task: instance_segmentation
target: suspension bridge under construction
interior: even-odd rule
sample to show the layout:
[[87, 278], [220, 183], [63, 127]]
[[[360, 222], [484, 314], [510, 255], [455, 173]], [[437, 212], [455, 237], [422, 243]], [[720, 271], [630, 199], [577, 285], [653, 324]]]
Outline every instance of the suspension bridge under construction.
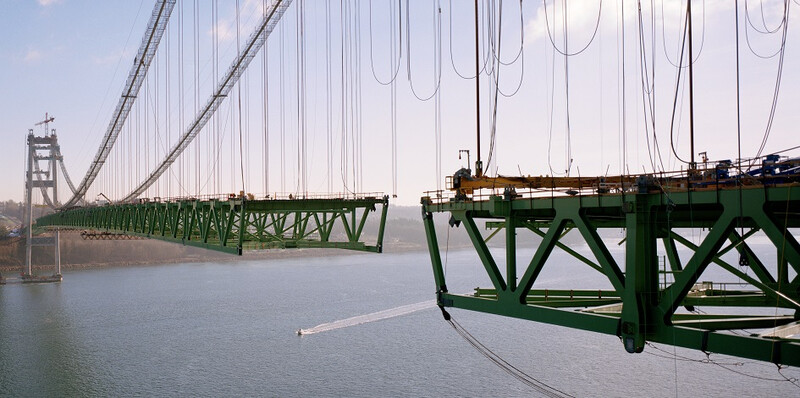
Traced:
[[[397, 166], [397, 76], [402, 57], [411, 58], [412, 15], [408, 2], [382, 7], [389, 43], [384, 48], [392, 78], [385, 80], [371, 69], [379, 83], [388, 87], [391, 154], [381, 165], [371, 164], [363, 149], [371, 144], [362, 116], [364, 101], [361, 64], [373, 57], [371, 35], [369, 56], [361, 54], [361, 6], [347, 2], [317, 8], [319, 18], [311, 21], [304, 1], [267, 0], [246, 14], [235, 9], [235, 42], [226, 54], [217, 29], [212, 29], [209, 60], [201, 70], [201, 17], [214, 28], [221, 23], [219, 4], [213, 2], [210, 18], [196, 9], [199, 5], [157, 0], [110, 122], [87, 171], [76, 186], [69, 178], [50, 114], [42, 121], [44, 136], [29, 132], [26, 188], [28, 257], [24, 277], [38, 282], [31, 269], [31, 247], [41, 245], [58, 246], [58, 231], [75, 230], [98, 240], [129, 236], [154, 239], [241, 255], [246, 250], [324, 248], [382, 253], [390, 198], [405, 175]], [[490, 168], [494, 151], [501, 58], [490, 54], [499, 48], [503, 4], [474, 2], [460, 12], [474, 14], [474, 74], [477, 122], [476, 161], [442, 179], [440, 158], [435, 172], [444, 186], [421, 194], [421, 216], [431, 260], [436, 302], [447, 320], [452, 307], [618, 336], [627, 352], [640, 353], [652, 342], [800, 367], [800, 191], [800, 158], [764, 152], [747, 159], [696, 162], [693, 135], [689, 159], [682, 171], [668, 171], [651, 156], [653, 171], [585, 176], [571, 171], [572, 159], [568, 155], [566, 173], [539, 176], [501, 175]], [[449, 292], [434, 216], [445, 216], [453, 233], [466, 233], [490, 284], [465, 295]], [[602, 288], [539, 288], [536, 280], [545, 268], [560, 265], [550, 259], [554, 250], [564, 251], [600, 279]], [[691, 111], [693, 49], [691, 0], [681, 14], [685, 52], [681, 45], [677, 85], [688, 85]], [[389, 193], [364, 193], [364, 175], [387, 164], [385, 184]], [[309, 108], [321, 98], [322, 118], [327, 134], [322, 137], [311, 135]], [[524, 232], [536, 235], [534, 257], [520, 263], [518, 235]], [[441, 57], [441, 3], [432, 2], [434, 48]], [[624, 256], [612, 255], [606, 231], [623, 231]], [[33, 220], [33, 203], [36, 192], [54, 212]], [[708, 267], [717, 267], [731, 277], [721, 282], [702, 279]], [[406, 66], [413, 95], [441, 106], [438, 90], [428, 99], [414, 91], [409, 60]], [[755, 236], [776, 255], [766, 258], [752, 245]], [[72, 196], [59, 195], [59, 168]], [[648, 75], [646, 55], [635, 66], [644, 80]], [[368, 217], [378, 218], [376, 234], [365, 233]], [[579, 251], [568, 237], [578, 236], [591, 254]], [[706, 231], [700, 239], [687, 239], [687, 231]], [[319, 55], [320, 68], [305, 57], [312, 51]], [[323, 79], [308, 78], [312, 67], [322, 71]], [[480, 145], [488, 141], [490, 149], [485, 164]], [[657, 149], [654, 126], [646, 143]], [[575, 54], [564, 51], [565, 81], [568, 77], [567, 59]], [[645, 107], [645, 120], [655, 119], [653, 108]], [[254, 120], [262, 123], [257, 135], [250, 132]], [[492, 239], [503, 240], [502, 248], [490, 249]], [[436, 136], [437, 156], [441, 156], [441, 134]], [[250, 65], [261, 66], [260, 73], [247, 73]], [[227, 69], [218, 60], [231, 54]], [[251, 193], [253, 186], [263, 186], [263, 193]], [[441, 58], [432, 69], [441, 75]], [[269, 137], [270, 131], [280, 131], [280, 139]], [[314, 23], [318, 29], [313, 36], [307, 32]], [[481, 126], [492, 126], [481, 138]], [[251, 29], [249, 35], [239, 34], [242, 27]], [[247, 100], [263, 105], [251, 109]]]

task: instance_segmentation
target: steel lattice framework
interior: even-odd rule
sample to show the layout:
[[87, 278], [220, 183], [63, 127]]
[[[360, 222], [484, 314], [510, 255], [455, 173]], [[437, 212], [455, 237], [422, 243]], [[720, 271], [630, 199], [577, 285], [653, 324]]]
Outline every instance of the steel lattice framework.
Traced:
[[[440, 308], [454, 307], [553, 324], [619, 336], [628, 352], [642, 352], [647, 341], [657, 342], [712, 352], [795, 366], [800, 365], [800, 340], [786, 337], [800, 333], [800, 246], [789, 228], [800, 228], [800, 184], [793, 183], [735, 189], [707, 188], [668, 192], [646, 188], [639, 193], [625, 193], [538, 197], [521, 197], [513, 189], [485, 198], [463, 196], [449, 201], [422, 197], [424, 220]], [[432, 215], [438, 212], [450, 213], [452, 225], [461, 224], [471, 239], [492, 284], [489, 288], [477, 289], [473, 295], [459, 295], [448, 292]], [[560, 248], [587, 265], [587, 272], [600, 272], [614, 288], [608, 290], [554, 289], [532, 289], [554, 248]], [[505, 272], [501, 271], [478, 228], [478, 219], [488, 220], [487, 227], [505, 231]], [[699, 281], [701, 274], [712, 263], [749, 284], [754, 290], [731, 290], [722, 285]], [[528, 229], [543, 238], [526, 268], [517, 269], [517, 229]], [[625, 264], [618, 264], [597, 231], [609, 228], [625, 229]], [[750, 248], [746, 240], [760, 230], [776, 248], [778, 263], [771, 267]], [[571, 229], [577, 230], [588, 245], [595, 259], [583, 256], [559, 240]], [[681, 236], [682, 228], [705, 228], [709, 231], [698, 246]], [[691, 311], [694, 306], [737, 307], [731, 314], [702, 314]], [[658, 240], [663, 242], [670, 270], [658, 269]], [[740, 254], [740, 264], [734, 265], [723, 260], [721, 255], [736, 249]], [[769, 329], [757, 335], [737, 335], [729, 331], [739, 329]], [[684, 262], [678, 254], [678, 243], [694, 253]]]
[[[240, 254], [245, 250], [280, 248], [333, 248], [382, 253], [384, 229], [388, 207], [388, 196], [376, 197], [322, 199], [250, 200], [243, 198], [232, 198], [228, 200], [180, 200], [165, 202], [147, 202], [132, 204], [115, 204], [70, 209], [39, 218], [36, 224], [37, 228], [51, 227], [84, 229], [138, 236], [196, 246], [229, 253]], [[363, 242], [366, 221], [370, 213], [375, 211], [381, 206], [376, 243], [371, 246]]]

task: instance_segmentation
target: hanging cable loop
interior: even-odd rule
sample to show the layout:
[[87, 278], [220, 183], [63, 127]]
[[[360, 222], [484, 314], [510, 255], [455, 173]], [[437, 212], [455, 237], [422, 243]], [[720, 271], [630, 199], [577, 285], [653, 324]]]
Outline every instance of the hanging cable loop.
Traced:
[[578, 51], [573, 53], [569, 53], [566, 49], [564, 50], [559, 49], [554, 40], [552, 33], [550, 29], [549, 19], [547, 9], [547, 1], [543, 0], [544, 10], [545, 14], [546, 28], [550, 41], [553, 47], [556, 51], [562, 55], [567, 56], [575, 56], [580, 54], [584, 52], [592, 43], [596, 37], [597, 33], [599, 29], [599, 25], [601, 17], [602, 7], [602, 0], [599, 1], [598, 13], [597, 15], [595, 27], [591, 37], [587, 44]]
[[761, 1], [759, 6], [761, 13], [761, 20], [764, 30], [760, 30], [752, 21], [750, 14], [749, 5], [748, 7], [749, 2], [745, 0], [745, 16], [747, 24], [753, 28], [757, 32], [763, 34], [773, 34], [778, 32], [783, 26], [787, 19], [785, 11], [788, 6], [788, 0], [784, 0], [784, 12], [781, 20], [778, 26], [773, 29], [769, 29], [766, 24], [764, 7], [763, 4], [763, 0]]
[[[672, 60], [666, 50], [666, 40], [664, 12], [664, 1], [662, 0], [661, 6], [662, 12], [661, 20], [662, 32], [662, 46], [665, 57], [672, 66], [676, 68], [688, 68], [689, 65], [683, 65], [679, 62], [677, 63]], [[691, 62], [694, 63], [698, 60], [704, 49], [706, 28], [705, 18], [706, 14], [705, 1], [703, 1], [703, 28], [702, 30], [700, 47], [696, 55]], [[682, 40], [681, 38], [682, 44], [686, 39], [686, 27], [684, 26], [678, 29], [683, 29]], [[686, 21], [685, 17], [683, 21]]]
[[[370, 61], [371, 71], [375, 81], [382, 85], [389, 85], [394, 82], [398, 75], [400, 68], [402, 55], [402, 51], [397, 53], [396, 66], [391, 74], [391, 78], [387, 81], [382, 81], [377, 75], [374, 64], [373, 35], [372, 2], [369, 2], [369, 23]], [[402, 21], [398, 21], [398, 29], [399, 33], [397, 36], [398, 48], [402, 49]], [[390, 24], [389, 29], [392, 29], [392, 35], [394, 35], [394, 27], [390, 25], [394, 22], [390, 12]], [[395, 60], [392, 58], [390, 67], [395, 64]], [[401, 2], [398, 0], [398, 8], [402, 7]], [[398, 18], [403, 14], [399, 11]], [[394, 46], [396, 42], [392, 41], [391, 45]]]
[[520, 42], [518, 51], [512, 60], [504, 63], [501, 58], [499, 45], [502, 27], [501, 19], [502, 19], [503, 2], [500, 0], [499, 3], [498, 33], [498, 45], [495, 52], [495, 47], [493, 44], [491, 47], [493, 57], [500, 65], [507, 66], [515, 64], [523, 56], [524, 38], [524, 22], [522, 4], [521, 0], [519, 2]]
[[438, 3], [434, 3], [435, 12], [434, 21], [434, 51], [436, 55], [434, 62], [434, 66], [436, 75], [436, 81], [434, 90], [429, 96], [421, 97], [416, 91], [413, 83], [411, 61], [411, 43], [410, 28], [411, 24], [410, 13], [410, 6], [406, 2], [406, 20], [407, 26], [406, 33], [407, 77], [412, 94], [420, 101], [427, 101], [433, 98], [439, 90], [441, 81], [441, 8]]
[[[524, 80], [525, 62], [523, 47], [524, 44], [521, 38], [520, 44], [520, 48], [514, 60], [508, 63], [503, 63], [500, 58], [502, 21], [502, 0], [500, 2], [500, 10], [498, 14], [498, 24], [497, 45], [494, 44], [494, 40], [490, 40], [490, 46], [493, 54], [492, 71], [489, 75], [493, 77], [493, 81], [496, 87], [494, 113], [496, 114], [497, 93], [506, 98], [514, 97], [520, 90]], [[515, 88], [509, 93], [504, 92], [499, 86], [499, 76], [500, 66], [509, 66], [514, 64], [518, 59], [521, 60], [520, 72], [520, 76]], [[523, 30], [522, 13], [522, 9], [520, 6], [520, 29]], [[495, 60], [500, 65], [494, 66]]]
[[[788, 18], [789, 7], [790, 3], [786, 0], [784, 3], [784, 12], [781, 24], [779, 25], [779, 29], [782, 28], [781, 45], [775, 52], [767, 55], [759, 53], [753, 46], [751, 42], [748, 26], [752, 27], [755, 32], [765, 35], [776, 33], [778, 31], [761, 31], [754, 25], [750, 19], [749, 13], [747, 10], [747, 1], [745, 4], [745, 18], [747, 22], [745, 26], [745, 38], [748, 48], [752, 54], [761, 59], [770, 59], [782, 54], [785, 46]], [[762, 9], [762, 22], [763, 20], [763, 7]]]
[[[453, 8], [452, 4], [452, 0], [450, 0], [449, 9], [449, 51], [451, 64], [455, 73], [461, 78], [467, 80], [475, 79], [477, 75], [466, 76], [458, 70], [455, 64], [453, 54], [453, 44], [452, 39], [453, 35], [452, 22], [453, 18], [452, 11]], [[485, 56], [483, 60], [483, 64], [481, 68], [478, 72], [478, 74], [482, 73], [485, 69], [491, 56], [489, 53], [489, 49], [487, 46], [487, 51]]]

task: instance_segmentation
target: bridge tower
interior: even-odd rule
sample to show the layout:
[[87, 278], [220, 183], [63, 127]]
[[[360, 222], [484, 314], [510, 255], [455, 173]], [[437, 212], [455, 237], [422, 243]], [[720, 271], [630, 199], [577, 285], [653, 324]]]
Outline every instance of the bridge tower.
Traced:
[[[26, 232], [26, 260], [22, 275], [23, 281], [32, 282], [48, 282], [61, 280], [59, 236], [59, 230], [54, 230], [50, 236], [34, 236], [33, 231], [33, 188], [39, 188], [46, 204], [52, 209], [59, 205], [57, 192], [58, 182], [57, 164], [61, 156], [55, 129], [50, 130], [49, 123], [55, 119], [47, 114], [45, 119], [35, 125], [44, 125], [45, 132], [43, 136], [35, 136], [32, 128], [28, 131], [27, 142], [28, 155], [27, 159], [25, 203], [25, 215], [24, 220]], [[38, 277], [33, 275], [32, 264], [32, 250], [34, 246], [53, 247], [55, 272], [52, 276]], [[44, 171], [40, 166], [39, 161], [49, 162], [48, 168]]]

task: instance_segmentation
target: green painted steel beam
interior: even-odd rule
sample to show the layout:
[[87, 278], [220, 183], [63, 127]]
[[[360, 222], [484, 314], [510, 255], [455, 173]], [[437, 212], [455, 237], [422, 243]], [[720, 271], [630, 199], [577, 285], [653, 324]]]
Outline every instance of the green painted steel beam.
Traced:
[[576, 298], [572, 299], [566, 298], [550, 298], [546, 299], [539, 297], [532, 297], [528, 296], [527, 303], [530, 305], [535, 305], [556, 308], [585, 308], [602, 306], [619, 303], [622, 301], [617, 298]]
[[750, 329], [764, 329], [779, 326], [793, 322], [794, 316], [725, 316], [717, 318], [690, 318], [672, 321], [674, 325], [711, 330]]
[[[551, 297], [557, 297], [561, 298], [566, 297], [588, 297], [595, 298], [619, 297], [618, 293], [612, 290], [594, 289], [531, 289], [528, 293], [528, 297], [534, 296]], [[477, 297], [486, 296], [497, 296], [496, 289], [476, 288], [473, 295]]]
[[[776, 304], [775, 299], [761, 292], [749, 292], [751, 294], [743, 295], [696, 296], [688, 296], [680, 303], [684, 306], [702, 306], [725, 307], [759, 307], [774, 308]], [[788, 307], [789, 303], [781, 303], [783, 308]]]
[[[702, 295], [688, 294], [681, 303], [682, 306], [736, 307], [761, 307], [774, 308], [776, 303], [774, 298], [760, 291], [711, 290]], [[584, 301], [593, 300], [604, 301], [608, 300], [622, 302], [616, 291], [597, 289], [570, 290], [566, 289], [533, 289], [528, 292], [527, 303], [532, 304], [538, 304], [549, 301], [568, 302], [572, 301], [579, 302], [575, 307], [582, 307]], [[484, 288], [476, 288], [472, 296], [486, 298], [497, 298], [496, 289]], [[674, 314], [672, 320], [676, 319], [682, 314]], [[603, 305], [607, 303], [593, 305]]]
[[586, 313], [534, 305], [510, 305], [510, 301], [495, 300], [462, 295], [448, 294], [440, 294], [439, 302], [445, 306], [501, 315], [517, 318], [569, 327], [583, 330], [592, 331], [608, 334], [616, 335], [619, 323], [618, 317], [599, 314]]
[[[800, 245], [792, 229], [800, 227], [800, 185], [789, 184], [781, 186], [769, 186], [693, 191], [533, 197], [520, 197], [516, 195], [490, 196], [487, 201], [465, 197], [442, 202], [423, 196], [422, 206], [439, 306], [459, 308], [620, 336], [629, 352], [640, 352], [648, 341], [800, 367], [800, 340], [783, 338], [734, 335], [728, 331], [736, 329], [771, 327], [800, 320], [800, 276], [791, 277], [790, 271], [800, 269]], [[493, 286], [479, 289], [472, 296], [448, 294], [433, 222], [433, 213], [448, 213], [466, 229]], [[551, 266], [550, 255], [555, 247], [561, 248], [578, 260], [590, 266], [585, 272], [601, 271], [614, 290], [572, 289], [568, 282], [556, 289], [533, 289], [542, 269]], [[724, 271], [749, 283], [755, 290], [723, 290], [698, 287], [701, 275], [712, 262], [720, 265]], [[526, 227], [543, 238], [526, 268], [516, 263], [515, 231]], [[495, 232], [506, 229], [505, 264], [494, 261], [475, 225], [479, 219]], [[625, 230], [625, 263], [618, 264], [597, 231], [611, 228]], [[746, 241], [758, 231], [763, 231], [778, 254], [778, 264], [767, 264], [755, 254]], [[563, 231], [576, 228], [590, 249], [593, 256], [576, 255], [571, 243], [562, 242]], [[676, 309], [700, 306], [733, 308], [734, 315], [708, 315], [686, 314]], [[722, 260], [720, 256], [735, 249], [749, 262], [737, 267]], [[699, 245], [684, 238], [687, 229], [708, 229]], [[670, 272], [661, 272], [658, 260], [665, 248]], [[757, 312], [758, 307], [779, 309], [783, 315], [765, 316]], [[505, 276], [521, 274], [518, 287], [506, 282]], [[692, 253], [678, 257], [677, 244], [681, 244]], [[745, 271], [747, 266], [754, 271], [748, 275]]]
[[[227, 200], [182, 200], [163, 202], [124, 203], [101, 206], [73, 208], [39, 218], [36, 224], [38, 228], [57, 227], [94, 230], [131, 235], [194, 246], [238, 255], [247, 250], [302, 248], [332, 248], [381, 253], [383, 248], [383, 239], [388, 206], [388, 196], [347, 199], [341, 198], [331, 199], [253, 200], [234, 198]], [[363, 232], [367, 217], [381, 206], [377, 240], [372, 244], [365, 242]]]

